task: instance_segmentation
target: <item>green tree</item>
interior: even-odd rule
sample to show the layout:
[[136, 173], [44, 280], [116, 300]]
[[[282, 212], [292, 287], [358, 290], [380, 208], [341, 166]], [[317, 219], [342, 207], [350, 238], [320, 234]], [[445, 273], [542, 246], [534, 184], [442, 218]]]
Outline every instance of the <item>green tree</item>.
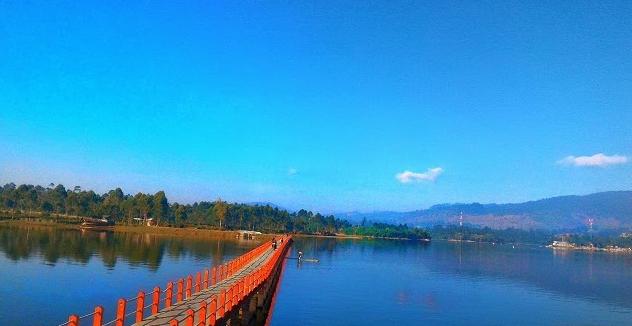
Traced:
[[119, 188], [110, 191], [104, 196], [103, 201], [101, 207], [102, 212], [107, 215], [111, 218], [115, 220], [119, 220], [123, 217], [124, 212], [122, 208], [122, 202], [124, 201], [125, 197], [122, 190]]
[[221, 198], [218, 198], [215, 203], [214, 208], [215, 217], [218, 219], [219, 223], [219, 228], [222, 229], [222, 224], [226, 217], [228, 209], [226, 203], [221, 200]]
[[186, 206], [182, 205], [180, 205], [176, 203], [175, 205], [174, 203], [175, 208], [174, 212], [175, 222], [178, 226], [182, 225], [187, 218], [186, 211]]
[[153, 197], [153, 202], [152, 200], [153, 206], [152, 215], [156, 221], [156, 225], [160, 225], [160, 222], [168, 219], [169, 211], [169, 206], [168, 201], [164, 192], [165, 191], [158, 191]]
[[147, 219], [150, 208], [150, 203], [151, 203], [150, 199], [148, 195], [141, 193], [139, 193], [135, 195], [136, 205], [138, 209], [139, 214], [141, 218]]
[[[64, 186], [59, 183], [53, 190], [50, 194], [51, 199], [55, 212], [62, 213], [66, 212], [66, 202], [68, 193]], [[78, 211], [78, 205], [77, 206]]]
[[48, 214], [52, 212], [54, 208], [53, 206], [50, 202], [46, 201], [41, 206], [42, 211]]

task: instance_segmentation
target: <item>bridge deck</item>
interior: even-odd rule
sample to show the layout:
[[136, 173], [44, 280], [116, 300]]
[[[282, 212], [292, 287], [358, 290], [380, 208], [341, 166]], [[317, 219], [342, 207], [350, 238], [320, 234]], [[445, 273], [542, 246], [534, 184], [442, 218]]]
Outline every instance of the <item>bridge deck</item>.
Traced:
[[[229, 277], [201, 291], [196, 293], [185, 299], [181, 303], [176, 303], [169, 308], [163, 310], [154, 315], [148, 317], [140, 323], [133, 324], [134, 326], [147, 325], [168, 325], [171, 320], [175, 319], [182, 323], [186, 317], [186, 311], [189, 309], [197, 310], [203, 301], [208, 305], [212, 296], [218, 296], [221, 290], [227, 291], [233, 285], [260, 266], [264, 265], [271, 257], [274, 251], [270, 248], [263, 253], [249, 264], [236, 272]], [[198, 318], [197, 313], [195, 318]]]

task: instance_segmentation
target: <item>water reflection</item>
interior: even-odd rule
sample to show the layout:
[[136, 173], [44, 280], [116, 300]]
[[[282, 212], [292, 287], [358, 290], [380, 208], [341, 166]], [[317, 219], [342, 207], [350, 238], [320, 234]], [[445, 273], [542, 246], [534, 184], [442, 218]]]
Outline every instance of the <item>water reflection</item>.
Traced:
[[328, 325], [394, 324], [469, 325], [473, 323], [489, 325], [550, 325], [571, 324], [602, 325], [627, 323], [632, 316], [632, 256], [571, 251], [559, 253], [548, 248], [468, 243], [455, 243], [436, 241], [428, 244], [412, 241], [368, 240], [315, 238], [296, 238], [291, 256], [295, 256], [297, 250], [303, 251], [305, 257], [321, 259], [319, 263], [288, 264], [271, 325], [285, 325], [289, 324], [316, 325], [326, 316]]
[[[62, 259], [81, 264], [86, 264], [96, 256], [109, 269], [114, 269], [118, 260], [122, 260], [126, 263], [133, 266], [142, 265], [152, 270], [158, 269], [165, 255], [175, 259], [185, 255], [194, 257], [198, 259], [210, 259], [214, 264], [221, 262], [225, 254], [227, 245], [233, 248], [242, 244], [244, 249], [252, 247], [253, 240], [224, 240], [192, 239], [150, 234], [72, 229], [48, 226], [0, 226], [0, 249], [8, 259], [13, 261], [28, 260], [32, 258], [38, 258], [50, 265], [55, 265]], [[209, 241], [214, 243], [213, 247], [209, 247]]]
[[632, 298], [627, 291], [632, 288], [632, 256], [612, 254], [600, 252], [586, 252], [563, 250], [551, 250], [547, 248], [504, 245], [465, 243], [435, 243], [433, 249], [433, 258], [425, 261], [427, 267], [436, 273], [457, 275], [461, 277], [484, 278], [514, 282], [520, 282], [566, 296], [571, 296], [632, 307]]
[[[304, 238], [297, 241], [295, 246], [305, 251], [305, 257], [313, 256], [332, 260], [335, 252], [339, 254], [346, 252], [367, 261], [374, 260], [387, 264], [395, 260], [410, 268], [427, 269], [436, 274], [470, 278], [483, 278], [525, 283], [549, 291], [585, 298], [604, 301], [632, 307], [632, 298], [627, 291], [632, 290], [632, 256], [627, 254], [612, 254], [600, 252], [593, 252], [558, 250], [533, 246], [494, 245], [483, 243], [465, 243], [436, 241], [431, 244], [413, 241], [371, 240], [356, 239], [344, 240], [329, 238]], [[340, 265], [345, 262], [335, 262]], [[359, 262], [347, 261], [354, 264]], [[432, 297], [425, 300], [432, 301]]]

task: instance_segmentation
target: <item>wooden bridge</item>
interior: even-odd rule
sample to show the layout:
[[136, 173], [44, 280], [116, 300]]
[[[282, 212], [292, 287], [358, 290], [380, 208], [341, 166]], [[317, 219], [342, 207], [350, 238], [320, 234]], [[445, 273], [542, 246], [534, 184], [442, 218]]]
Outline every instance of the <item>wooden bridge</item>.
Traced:
[[85, 325], [102, 326], [112, 325], [119, 326], [131, 325], [138, 326], [168, 325], [172, 326], [241, 325], [256, 325], [263, 324], [271, 299], [281, 271], [281, 264], [292, 240], [290, 235], [277, 238], [277, 249], [273, 249], [272, 243], [268, 241], [243, 255], [220, 266], [214, 267], [180, 279], [176, 282], [169, 282], [163, 291], [157, 286], [150, 294], [140, 291], [136, 297], [128, 299], [118, 299], [115, 319], [104, 321], [104, 308], [100, 306], [95, 307], [94, 311], [85, 315], [71, 315], [68, 320], [59, 326], [74, 326]]

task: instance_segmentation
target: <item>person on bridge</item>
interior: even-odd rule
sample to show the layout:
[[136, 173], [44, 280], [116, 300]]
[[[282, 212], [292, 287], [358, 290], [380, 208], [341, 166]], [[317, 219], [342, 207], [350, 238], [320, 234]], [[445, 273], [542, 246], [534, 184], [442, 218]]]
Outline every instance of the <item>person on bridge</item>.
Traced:
[[277, 242], [276, 238], [273, 238], [272, 241], [272, 246], [273, 250], [276, 250], [277, 248]]

